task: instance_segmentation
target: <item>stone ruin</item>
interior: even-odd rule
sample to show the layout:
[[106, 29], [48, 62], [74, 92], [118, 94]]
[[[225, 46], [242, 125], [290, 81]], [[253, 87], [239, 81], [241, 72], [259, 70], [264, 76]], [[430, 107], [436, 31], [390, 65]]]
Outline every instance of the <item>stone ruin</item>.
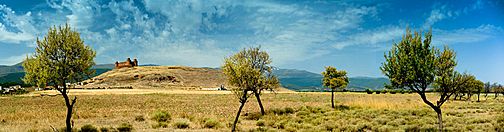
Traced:
[[137, 59], [134, 59], [132, 62], [130, 58], [126, 58], [128, 59], [124, 62], [117, 62], [116, 60], [115, 65], [115, 69], [117, 69], [125, 67], [134, 67], [138, 66], [138, 62]]

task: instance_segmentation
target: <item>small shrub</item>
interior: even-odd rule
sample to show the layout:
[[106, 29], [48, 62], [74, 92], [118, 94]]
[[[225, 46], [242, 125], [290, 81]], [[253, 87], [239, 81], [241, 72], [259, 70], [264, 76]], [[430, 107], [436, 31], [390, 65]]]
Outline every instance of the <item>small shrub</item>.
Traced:
[[218, 128], [220, 126], [220, 122], [218, 120], [211, 118], [207, 118], [209, 119], [205, 119], [204, 122], [204, 127], [207, 128]]
[[143, 115], [139, 115], [135, 117], [135, 121], [141, 122], [146, 120], [145, 119]]
[[405, 90], [402, 89], [398, 91], [401, 93], [402, 94], [406, 93], [405, 92]]
[[92, 125], [91, 124], [87, 124], [87, 125], [82, 126], [79, 132], [98, 132], [98, 129]]
[[166, 122], [171, 120], [171, 114], [165, 111], [157, 111], [152, 115], [151, 119], [158, 122]]
[[245, 113], [245, 119], [250, 120], [257, 120], [261, 118], [262, 116], [262, 114], [258, 112], [253, 112], [251, 113]]
[[364, 91], [368, 94], [372, 94], [373, 93], [371, 89], [367, 89]]
[[114, 128], [101, 127], [100, 130], [100, 132], [111, 132], [115, 130]]
[[184, 118], [185, 119], [179, 119], [175, 120], [173, 125], [175, 128], [184, 129], [189, 127], [190, 123], [190, 122], [189, 120]]
[[265, 126], [265, 121], [263, 120], [259, 120], [256, 122], [256, 126]]
[[388, 91], [384, 89], [384, 90], [381, 91], [381, 93], [386, 94]]
[[343, 105], [338, 105], [334, 107], [336, 108], [334, 109], [343, 110], [348, 110], [351, 108], [349, 106]]
[[120, 132], [131, 132], [133, 130], [133, 126], [131, 124], [127, 123], [122, 123], [121, 125], [117, 127], [117, 130]]
[[396, 90], [392, 90], [391, 89], [390, 94], [396, 94], [398, 92]]
[[284, 108], [285, 113], [287, 114], [291, 114], [295, 112], [295, 110], [294, 109], [290, 107], [285, 107], [287, 108]]
[[379, 90], [375, 91], [376, 94], [380, 94], [381, 92], [382, 91], [377, 91]]

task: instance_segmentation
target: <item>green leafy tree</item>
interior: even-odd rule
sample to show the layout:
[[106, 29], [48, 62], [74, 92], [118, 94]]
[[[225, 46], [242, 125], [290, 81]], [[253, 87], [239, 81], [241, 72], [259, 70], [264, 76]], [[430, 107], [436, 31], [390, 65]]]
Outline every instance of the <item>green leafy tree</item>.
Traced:
[[338, 70], [335, 68], [331, 66], [326, 66], [324, 72], [322, 72], [323, 78], [322, 80], [323, 86], [327, 87], [331, 89], [331, 104], [332, 108], [335, 108], [334, 101], [334, 91], [338, 90], [342, 90], [346, 87], [349, 82], [349, 80], [347, 76], [346, 75], [346, 71], [342, 70]]
[[497, 83], [493, 83], [492, 85], [492, 89], [494, 93], [494, 98], [495, 100], [498, 96], [498, 92], [499, 93], [502, 86], [501, 85]]
[[482, 81], [474, 79], [474, 80], [471, 81], [471, 86], [473, 90], [477, 94], [478, 98], [477, 102], [480, 102], [480, 95], [483, 91], [484, 93], [485, 88], [485, 84]]
[[[456, 64], [454, 51], [446, 47], [441, 51], [431, 45], [432, 31], [425, 33], [423, 39], [421, 33], [416, 31], [413, 33], [408, 29], [400, 42], [393, 45], [392, 49], [386, 54], [384, 56], [386, 60], [380, 68], [382, 71], [390, 80], [392, 88], [406, 88], [416, 93], [421, 97], [422, 101], [433, 109], [437, 113], [439, 129], [441, 131], [443, 127], [441, 106], [465, 83], [466, 83], [470, 75], [457, 73], [454, 69]], [[432, 83], [436, 82], [434, 91], [439, 93], [439, 99], [434, 103], [427, 99], [426, 92]]]
[[497, 98], [499, 93], [503, 94], [504, 96], [504, 86], [500, 84], [494, 83], [494, 87], [493, 90], [494, 88], [495, 97], [493, 98]]
[[26, 72], [26, 76], [23, 80], [27, 83], [35, 84], [42, 87], [48, 84], [53, 85], [55, 89], [61, 93], [65, 101], [65, 104], [67, 108], [66, 123], [66, 131], [72, 131], [71, 117], [73, 112], [73, 107], [76, 102], [76, 96], [71, 101], [68, 93], [69, 91], [67, 83], [75, 83], [83, 80], [95, 72], [91, 69], [94, 64], [94, 58], [96, 54], [90, 47], [85, 45], [83, 40], [81, 40], [80, 35], [77, 31], [73, 30], [67, 23], [65, 26], [54, 27], [50, 28], [46, 36], [41, 40], [37, 39], [37, 45], [35, 53], [24, 61], [23, 66]]
[[484, 84], [485, 99], [487, 99], [488, 95], [488, 92], [489, 94], [491, 90], [491, 86], [492, 86], [490, 82], [488, 82]]
[[236, 125], [238, 121], [241, 111], [248, 99], [251, 95], [255, 95], [260, 105], [262, 114], [264, 114], [264, 112], [259, 96], [262, 90], [273, 90], [279, 86], [279, 80], [272, 73], [273, 66], [270, 66], [271, 61], [268, 54], [264, 51], [260, 51], [260, 47], [254, 48], [245, 49], [236, 54], [225, 59], [224, 64], [222, 67], [224, 73], [227, 77], [228, 82], [233, 86], [229, 89], [239, 98], [240, 105], [239, 109], [232, 127], [232, 131], [236, 131]]

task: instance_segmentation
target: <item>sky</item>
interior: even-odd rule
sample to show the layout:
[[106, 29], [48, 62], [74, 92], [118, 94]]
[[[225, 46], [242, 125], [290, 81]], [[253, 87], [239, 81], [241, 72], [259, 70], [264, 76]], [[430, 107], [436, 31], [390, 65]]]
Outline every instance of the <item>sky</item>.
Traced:
[[103, 0], [96, 1], [86, 0], [0, 0], [0, 65], [12, 65], [20, 62], [28, 55], [34, 52], [37, 38], [43, 38], [49, 27], [68, 23], [77, 31], [81, 33], [81, 38], [97, 52], [95, 60], [97, 64], [109, 64], [129, 58], [138, 58], [140, 64], [181, 65], [200, 67], [218, 67], [223, 63], [223, 59], [247, 47], [258, 46], [269, 53], [274, 65], [279, 68], [298, 69], [319, 73], [328, 65], [347, 71], [349, 76], [385, 77], [379, 69], [384, 60], [384, 53], [390, 50], [393, 44], [400, 41], [407, 27], [419, 31], [433, 30], [433, 45], [440, 48], [447, 45], [456, 51], [458, 64], [457, 71], [474, 74], [479, 80], [504, 83], [504, 0], [484, 0], [408, 1], [402, 0], [368, 1], [361, 0], [343, 1], [289, 0], [273, 1], [251, 0], [246, 1], [238, 0], [182, 0], [178, 1], [164, 0], [117, 0], [113, 1]]

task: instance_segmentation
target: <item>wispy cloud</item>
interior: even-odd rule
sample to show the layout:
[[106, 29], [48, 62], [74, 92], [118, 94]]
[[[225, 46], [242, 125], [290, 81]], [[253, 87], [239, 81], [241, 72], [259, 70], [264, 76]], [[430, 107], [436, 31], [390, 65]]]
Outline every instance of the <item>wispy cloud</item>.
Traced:
[[24, 60], [25, 60], [28, 54], [24, 54], [20, 55], [11, 56], [4, 58], [0, 59], [0, 64], [5, 65], [13, 65], [19, 63]]
[[365, 31], [350, 35], [349, 35], [340, 39], [342, 40], [337, 42], [332, 46], [338, 49], [342, 49], [347, 46], [354, 45], [363, 45], [371, 47], [383, 47], [384, 45], [388, 45], [392, 44], [394, 40], [399, 41], [401, 37], [404, 33], [405, 29], [401, 27], [395, 26], [386, 26], [374, 29]]
[[499, 27], [492, 25], [485, 24], [475, 28], [464, 28], [453, 30], [449, 30], [433, 29], [433, 43], [436, 44], [440, 45], [449, 44], [453, 44], [470, 43], [479, 42], [490, 39], [491, 38], [499, 37], [500, 35], [504, 34], [504, 30], [500, 27]]
[[424, 24], [422, 28], [427, 29], [433, 26], [435, 23], [445, 19], [448, 19], [457, 17], [463, 14], [467, 14], [468, 12], [476, 10], [481, 8], [484, 6], [484, 2], [480, 1], [482, 0], [477, 0], [472, 4], [463, 8], [457, 9], [451, 9], [449, 5], [444, 4], [440, 5], [441, 4], [436, 4], [431, 8], [433, 8], [430, 13], [428, 18], [426, 19]]

